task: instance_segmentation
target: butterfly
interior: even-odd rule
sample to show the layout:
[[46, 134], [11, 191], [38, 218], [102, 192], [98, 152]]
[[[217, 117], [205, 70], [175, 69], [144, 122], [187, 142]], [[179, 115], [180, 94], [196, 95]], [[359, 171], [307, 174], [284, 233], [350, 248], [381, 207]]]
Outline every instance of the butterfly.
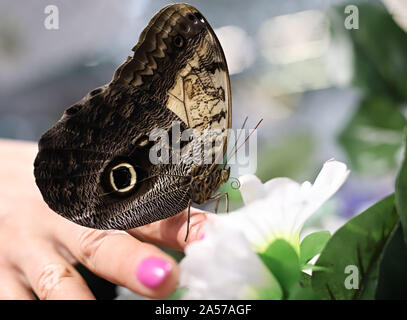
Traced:
[[[227, 149], [227, 132], [231, 125], [231, 90], [227, 63], [221, 46], [212, 28], [198, 10], [187, 4], [172, 4], [161, 9], [151, 20], [141, 34], [138, 42], [131, 51], [135, 52], [116, 70], [110, 83], [89, 92], [82, 100], [66, 109], [61, 119], [51, 128], [43, 134], [39, 142], [39, 150], [34, 165], [36, 183], [49, 207], [60, 215], [82, 226], [100, 229], [130, 229], [173, 216], [188, 207], [188, 227], [191, 205], [219, 199], [227, 194], [214, 195], [221, 185], [229, 179], [230, 168], [226, 168], [222, 161]], [[159, 129], [168, 135], [167, 144], [173, 152], [174, 123], [179, 124], [181, 133], [190, 129], [200, 133], [204, 139], [181, 141], [182, 156], [174, 157], [171, 152], [167, 162], [155, 163], [151, 161], [152, 148], [157, 145], [151, 139], [152, 132]], [[221, 138], [218, 144], [210, 143], [212, 163], [197, 163], [191, 155], [191, 150], [211, 137], [208, 132], [218, 132]]]

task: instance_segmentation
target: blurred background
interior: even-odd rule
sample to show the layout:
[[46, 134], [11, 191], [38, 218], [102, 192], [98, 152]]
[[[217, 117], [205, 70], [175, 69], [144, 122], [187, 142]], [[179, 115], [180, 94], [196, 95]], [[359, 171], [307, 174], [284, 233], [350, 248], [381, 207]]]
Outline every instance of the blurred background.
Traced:
[[[407, 2], [402, 0], [377, 0], [344, 2], [339, 0], [233, 0], [190, 0], [203, 14], [215, 30], [224, 49], [230, 70], [233, 102], [233, 127], [239, 129], [246, 115], [251, 128], [261, 119], [265, 119], [258, 130], [258, 152], [257, 175], [264, 181], [277, 176], [286, 176], [300, 181], [313, 180], [326, 160], [333, 158], [346, 162], [352, 171], [350, 178], [334, 199], [327, 203], [310, 224], [309, 228], [321, 227], [333, 231], [352, 216], [393, 191], [395, 174], [401, 158], [401, 142], [405, 119], [405, 104], [407, 100]], [[65, 109], [79, 100], [91, 90], [110, 81], [114, 71], [130, 53], [141, 32], [156, 11], [172, 2], [156, 0], [123, 0], [119, 1], [97, 0], [76, 1], [48, 0], [25, 1], [3, 0], [0, 4], [0, 137], [35, 141], [59, 119]], [[48, 15], [43, 11], [49, 3], [59, 8], [59, 30], [47, 30], [43, 23]], [[345, 28], [345, 21], [355, 10], [344, 12], [349, 4], [357, 7], [359, 21], [347, 21], [357, 29]], [[222, 188], [231, 193], [233, 209], [241, 205], [239, 193], [227, 185]]]

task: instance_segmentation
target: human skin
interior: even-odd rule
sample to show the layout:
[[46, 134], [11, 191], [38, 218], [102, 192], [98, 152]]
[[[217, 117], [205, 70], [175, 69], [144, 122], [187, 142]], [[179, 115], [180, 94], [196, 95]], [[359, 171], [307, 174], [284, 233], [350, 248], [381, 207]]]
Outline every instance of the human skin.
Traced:
[[[36, 185], [33, 174], [33, 164], [37, 151], [37, 146], [34, 142], [0, 139], [0, 299], [34, 299], [33, 290], [40, 299], [95, 299], [84, 280], [73, 266], [79, 262], [99, 276], [109, 281], [125, 287], [141, 295], [153, 298], [163, 298], [172, 293], [178, 284], [179, 270], [176, 261], [170, 256], [159, 249], [156, 245], [182, 251], [188, 243], [201, 239], [203, 235], [202, 226], [204, 221], [214, 216], [197, 209], [191, 209], [190, 230], [187, 243], [184, 241], [187, 225], [187, 214], [186, 210], [173, 217], [141, 227], [125, 231], [109, 230], [96, 230], [80, 226], [63, 218], [47, 207]], [[157, 268], [161, 268], [162, 273], [156, 273]]]

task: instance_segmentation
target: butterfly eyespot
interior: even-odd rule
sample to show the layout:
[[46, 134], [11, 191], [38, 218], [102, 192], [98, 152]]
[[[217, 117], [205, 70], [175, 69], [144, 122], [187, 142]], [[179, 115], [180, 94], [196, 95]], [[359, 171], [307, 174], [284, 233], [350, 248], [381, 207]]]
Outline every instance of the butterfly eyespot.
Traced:
[[81, 106], [79, 105], [74, 105], [72, 106], [67, 109], [66, 109], [65, 113], [70, 116], [71, 116], [77, 113], [81, 108]]
[[121, 193], [127, 192], [133, 189], [137, 182], [137, 174], [134, 168], [131, 164], [127, 163], [120, 163], [111, 169], [109, 177], [110, 184], [114, 191]]
[[178, 35], [174, 37], [173, 40], [174, 45], [179, 48], [183, 47], [184, 43], [184, 40], [182, 36]]

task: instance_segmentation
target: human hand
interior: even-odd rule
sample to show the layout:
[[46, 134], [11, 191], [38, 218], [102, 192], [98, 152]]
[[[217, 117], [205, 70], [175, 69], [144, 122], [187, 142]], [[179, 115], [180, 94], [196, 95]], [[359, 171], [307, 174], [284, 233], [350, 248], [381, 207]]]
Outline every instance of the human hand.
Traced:
[[0, 299], [34, 299], [32, 289], [40, 299], [95, 299], [85, 281], [74, 267], [76, 263], [80, 262], [95, 274], [109, 281], [127, 288], [141, 295], [153, 298], [161, 298], [169, 295], [176, 288], [179, 273], [176, 261], [153, 244], [159, 245], [181, 251], [188, 243], [202, 238], [202, 223], [212, 215], [191, 207], [190, 231], [188, 241], [184, 242], [187, 225], [187, 214], [186, 210], [176, 216], [141, 227], [126, 231], [108, 230], [95, 230], [77, 225], [63, 218], [48, 208], [35, 184], [33, 173], [33, 162], [38, 149], [34, 143], [0, 139], [1, 158], [0, 170]]

